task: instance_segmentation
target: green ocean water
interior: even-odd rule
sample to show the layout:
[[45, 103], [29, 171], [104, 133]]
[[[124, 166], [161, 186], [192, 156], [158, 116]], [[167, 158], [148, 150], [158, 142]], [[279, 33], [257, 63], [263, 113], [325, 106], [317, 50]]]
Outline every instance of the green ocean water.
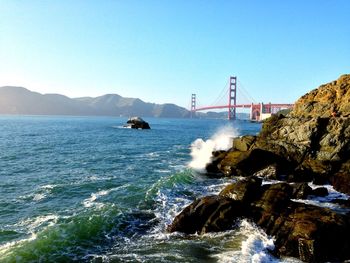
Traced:
[[230, 181], [226, 178], [209, 178], [195, 170], [192, 163], [204, 161], [203, 152], [211, 149], [213, 143], [220, 147], [224, 138], [247, 134], [255, 134], [261, 129], [260, 125], [241, 121], [182, 119], [147, 119], [151, 126], [152, 130], [136, 130], [123, 128], [126, 118], [83, 117], [1, 116], [0, 124], [0, 262], [254, 262], [277, 262], [265, 249], [274, 244], [272, 240], [248, 222], [242, 221], [236, 230], [201, 236], [196, 235], [186, 236], [179, 233], [170, 234], [166, 232], [166, 227], [179, 212], [196, 198], [205, 195], [217, 193]]

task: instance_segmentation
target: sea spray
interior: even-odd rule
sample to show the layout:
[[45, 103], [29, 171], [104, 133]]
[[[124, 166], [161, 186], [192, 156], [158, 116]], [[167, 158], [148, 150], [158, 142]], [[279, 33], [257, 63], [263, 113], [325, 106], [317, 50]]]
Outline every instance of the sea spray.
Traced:
[[233, 138], [238, 136], [238, 131], [234, 127], [230, 126], [224, 126], [217, 131], [211, 138], [205, 141], [200, 138], [195, 140], [191, 145], [191, 154], [192, 160], [189, 164], [189, 167], [199, 172], [205, 172], [206, 165], [211, 161], [212, 152], [220, 150], [227, 150], [232, 147], [232, 142]]

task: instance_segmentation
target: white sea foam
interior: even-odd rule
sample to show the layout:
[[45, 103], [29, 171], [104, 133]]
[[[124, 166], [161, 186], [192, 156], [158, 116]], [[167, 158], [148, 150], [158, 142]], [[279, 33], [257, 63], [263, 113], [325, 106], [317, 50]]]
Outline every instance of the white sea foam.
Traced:
[[36, 239], [37, 237], [37, 235], [33, 233], [29, 238], [27, 238], [19, 240], [9, 242], [2, 245], [0, 245], [0, 261], [5, 258], [6, 258], [7, 255], [5, 254], [12, 248], [25, 242], [31, 241]]
[[232, 142], [233, 138], [238, 136], [237, 130], [231, 126], [225, 126], [220, 129], [209, 139], [205, 141], [202, 139], [198, 139], [193, 142], [191, 146], [191, 152], [192, 160], [188, 165], [195, 170], [200, 172], [204, 172], [207, 164], [210, 163], [212, 154], [213, 151], [222, 150], [227, 150], [232, 147]]
[[266, 251], [269, 249], [274, 249], [274, 245], [273, 238], [269, 237], [261, 230], [257, 228], [257, 227], [246, 220], [243, 220], [240, 225], [240, 231], [242, 231], [246, 236], [247, 234], [247, 238], [244, 242], [243, 240], [241, 249], [243, 262], [249, 262], [249, 261], [258, 263], [259, 262], [276, 262], [274, 258]]
[[39, 194], [35, 194], [33, 198], [33, 201], [39, 201], [45, 198], [47, 196], [45, 194], [41, 193]]
[[56, 224], [57, 220], [58, 220], [58, 216], [54, 214], [47, 214], [49, 215], [39, 216], [34, 218], [30, 218], [19, 222], [14, 226], [24, 227], [28, 229], [30, 231], [28, 232], [34, 233], [38, 227], [42, 227], [44, 225], [50, 226]]
[[[327, 188], [328, 192], [328, 196], [311, 196], [313, 195], [308, 196], [308, 199], [292, 199], [292, 201], [296, 202], [303, 203], [320, 207], [328, 208], [339, 213], [343, 213], [344, 214], [350, 212], [349, 208], [342, 207], [341, 205], [331, 202], [336, 199], [340, 199], [347, 200], [349, 197], [349, 195], [337, 191], [330, 185], [324, 185], [320, 187], [323, 187]], [[313, 189], [317, 189], [321, 186], [310, 183], [309, 182], [309, 186]]]
[[58, 216], [53, 214], [50, 214], [45, 216], [40, 216], [36, 218], [35, 219], [31, 224], [31, 228], [34, 229], [46, 223], [50, 226], [55, 225], [58, 219]]
[[20, 196], [17, 198], [24, 200], [40, 201], [44, 199], [51, 194], [52, 189], [56, 186], [54, 185], [44, 185], [39, 188], [36, 193], [32, 193]]
[[94, 202], [100, 197], [108, 194], [113, 190], [111, 189], [109, 190], [103, 190], [96, 193], [92, 193], [90, 197], [84, 200], [83, 203], [84, 207], [90, 207], [94, 205], [100, 207], [101, 207], [104, 205], [101, 203]]
[[55, 187], [57, 186], [55, 185], [49, 184], [47, 185], [41, 186], [42, 189], [46, 189], [50, 190], [54, 188]]
[[106, 190], [102, 190], [95, 193], [92, 193], [89, 198], [83, 200], [82, 204], [83, 202], [84, 207], [89, 207], [96, 206], [99, 208], [100, 208], [105, 205], [104, 204], [100, 202], [96, 202], [97, 199], [103, 196], [105, 196], [114, 191], [131, 186], [128, 184], [124, 184], [126, 185], [123, 185]]
[[213, 256], [215, 258], [222, 263], [234, 262], [243, 263], [249, 262], [254, 263], [274, 263], [281, 262], [274, 257], [267, 251], [274, 248], [274, 239], [268, 236], [261, 230], [247, 220], [242, 220], [239, 225], [236, 233], [232, 234], [234, 239], [238, 238], [242, 240], [241, 243], [241, 250], [236, 250], [231, 248], [227, 248], [219, 253]]

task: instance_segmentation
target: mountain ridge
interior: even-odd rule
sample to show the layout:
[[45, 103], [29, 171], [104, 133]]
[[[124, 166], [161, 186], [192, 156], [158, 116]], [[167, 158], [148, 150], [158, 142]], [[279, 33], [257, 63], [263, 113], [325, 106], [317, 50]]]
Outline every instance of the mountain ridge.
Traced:
[[43, 94], [29, 90], [23, 87], [13, 86], [2, 86], [0, 89], [0, 114], [47, 115], [74, 115], [83, 116], [87, 115], [98, 116], [123, 116], [128, 117], [133, 116], [156, 117], [166, 117], [185, 118], [190, 116], [190, 112], [184, 108], [170, 103], [160, 104], [145, 102], [138, 98], [131, 98], [123, 97], [117, 94], [107, 94], [96, 97], [86, 97], [72, 98], [59, 94]]

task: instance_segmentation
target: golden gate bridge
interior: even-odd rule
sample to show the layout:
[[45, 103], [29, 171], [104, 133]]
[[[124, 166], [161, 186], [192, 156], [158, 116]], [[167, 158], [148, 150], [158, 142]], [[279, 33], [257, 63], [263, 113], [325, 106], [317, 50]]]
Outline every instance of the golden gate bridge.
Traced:
[[[237, 77], [231, 76], [229, 79], [229, 83], [228, 88], [225, 88], [228, 94], [227, 103], [217, 105], [218, 101], [215, 105], [207, 106], [197, 106], [197, 99], [196, 94], [193, 93], [191, 97], [191, 116], [194, 116], [196, 112], [201, 111], [206, 111], [214, 109], [228, 109], [228, 120], [234, 120], [237, 118], [237, 114], [236, 109], [241, 108], [250, 109], [250, 119], [254, 121], [260, 121], [267, 117], [271, 116], [271, 114], [277, 113], [279, 110], [292, 108], [294, 104], [274, 103], [253, 103], [255, 102], [238, 104], [237, 101]], [[243, 91], [243, 87], [239, 90]]]

